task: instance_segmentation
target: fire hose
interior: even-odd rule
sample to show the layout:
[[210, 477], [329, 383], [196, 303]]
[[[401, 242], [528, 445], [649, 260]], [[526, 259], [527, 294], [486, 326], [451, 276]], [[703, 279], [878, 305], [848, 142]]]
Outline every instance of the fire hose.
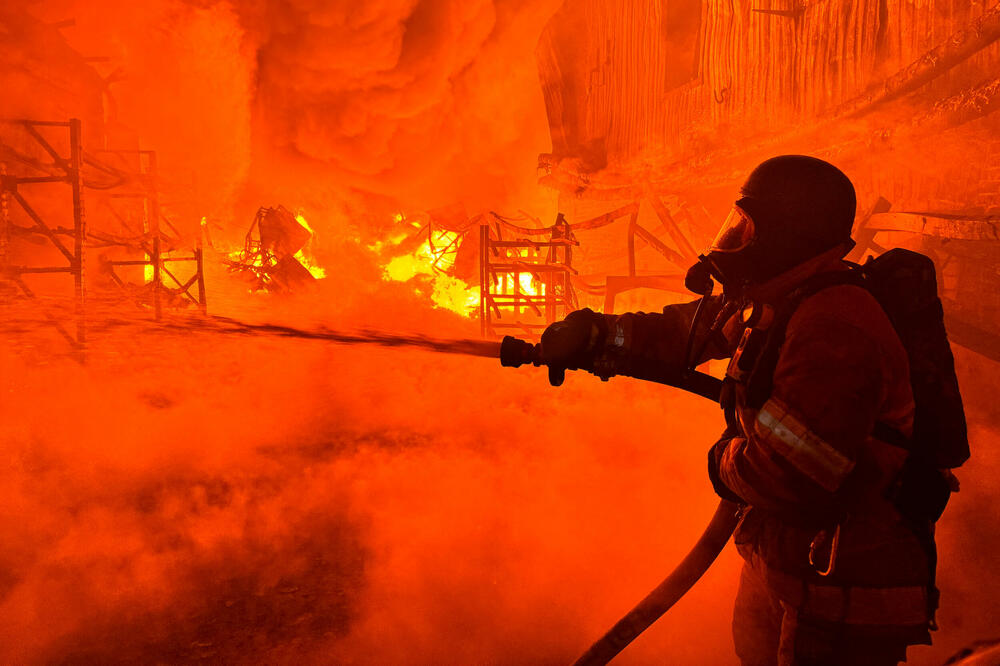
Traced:
[[[733, 502], [721, 500], [711, 520], [701, 536], [679, 565], [652, 591], [574, 662], [574, 666], [602, 666], [611, 660], [682, 598], [713, 564], [734, 532], [737, 523], [738, 506]], [[680, 388], [718, 402], [722, 382], [709, 375], [695, 371], [642, 376], [641, 379]], [[500, 351], [501, 364], [506, 367], [518, 367], [526, 364], [543, 365], [539, 346], [508, 336], [502, 340]]]

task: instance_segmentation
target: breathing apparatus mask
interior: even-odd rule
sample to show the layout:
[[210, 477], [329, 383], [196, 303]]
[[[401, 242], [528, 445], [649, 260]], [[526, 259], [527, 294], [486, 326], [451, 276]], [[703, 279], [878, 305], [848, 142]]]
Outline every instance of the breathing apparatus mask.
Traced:
[[741, 189], [741, 198], [737, 200], [707, 252], [699, 257], [699, 263], [689, 271], [689, 287], [704, 287], [706, 279], [713, 278], [722, 284], [727, 294], [736, 296], [747, 287], [761, 284], [825, 252], [841, 246], [847, 254], [853, 243], [850, 238], [856, 207], [855, 191], [848, 177], [833, 165], [812, 157], [796, 155], [784, 155], [767, 160], [752, 171]]
[[[687, 272], [685, 284], [689, 290], [704, 297], [712, 293], [715, 280], [722, 285], [726, 301], [739, 305], [746, 299], [748, 289], [764, 283], [820, 255], [840, 248], [845, 256], [854, 244], [850, 237], [856, 208], [855, 188], [845, 174], [831, 164], [809, 156], [785, 155], [766, 160], [752, 171], [740, 191], [740, 195], [709, 248]], [[700, 357], [689, 341], [688, 362], [693, 364]], [[700, 307], [691, 328], [692, 338], [701, 312]]]

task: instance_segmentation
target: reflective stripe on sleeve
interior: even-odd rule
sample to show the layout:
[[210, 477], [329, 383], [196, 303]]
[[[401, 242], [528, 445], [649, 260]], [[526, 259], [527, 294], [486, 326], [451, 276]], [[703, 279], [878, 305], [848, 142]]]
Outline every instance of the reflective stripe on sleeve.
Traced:
[[836, 491], [854, 466], [854, 462], [838, 450], [808, 429], [800, 420], [790, 413], [786, 405], [775, 398], [770, 398], [759, 411], [754, 427], [756, 434], [770, 448], [797, 469], [829, 492]]

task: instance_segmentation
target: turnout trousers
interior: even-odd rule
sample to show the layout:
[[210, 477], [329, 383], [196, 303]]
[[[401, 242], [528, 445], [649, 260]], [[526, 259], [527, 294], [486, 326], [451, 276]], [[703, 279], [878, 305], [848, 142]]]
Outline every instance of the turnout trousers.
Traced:
[[826, 622], [802, 617], [795, 608], [780, 600], [751, 567], [745, 565], [742, 572], [733, 616], [733, 634], [736, 652], [743, 666], [894, 666], [905, 659], [907, 643], [896, 637], [860, 636], [847, 624]]

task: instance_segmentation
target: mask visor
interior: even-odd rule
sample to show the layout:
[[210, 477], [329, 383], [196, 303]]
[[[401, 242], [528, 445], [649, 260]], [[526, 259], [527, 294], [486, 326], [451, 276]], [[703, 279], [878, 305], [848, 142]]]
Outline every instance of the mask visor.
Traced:
[[733, 253], [741, 251], [749, 245], [754, 239], [756, 231], [753, 219], [740, 207], [735, 204], [711, 246], [710, 251], [720, 253]]

